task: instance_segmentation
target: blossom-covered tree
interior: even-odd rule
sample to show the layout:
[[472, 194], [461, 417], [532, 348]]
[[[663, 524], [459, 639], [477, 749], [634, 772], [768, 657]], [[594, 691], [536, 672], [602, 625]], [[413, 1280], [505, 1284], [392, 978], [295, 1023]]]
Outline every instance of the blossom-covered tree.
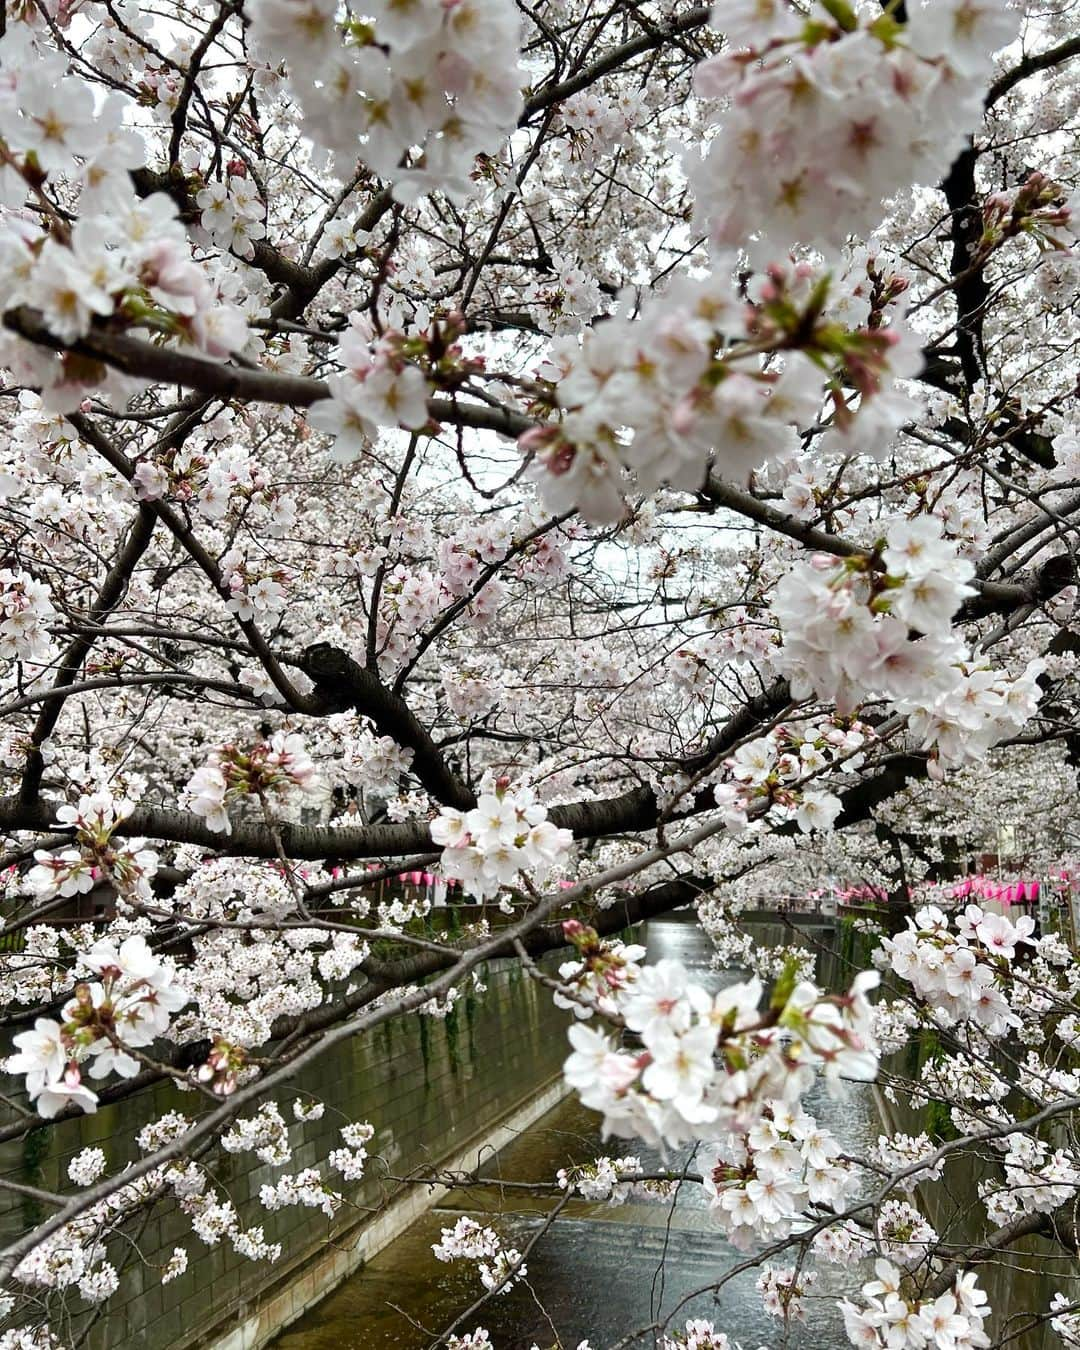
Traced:
[[[978, 1265], [1033, 1233], [1077, 1250], [1080, 965], [1060, 936], [936, 893], [958, 854], [1014, 821], [1033, 867], [1057, 865], [1074, 847], [1080, 438], [1075, 421], [1079, 257], [1077, 0], [625, 0], [206, 0], [19, 0], [0, 37], [0, 418], [0, 755], [6, 934], [0, 977], [13, 1034], [7, 1064], [29, 1096], [0, 1129], [6, 1140], [174, 1079], [193, 1103], [140, 1131], [141, 1161], [109, 1176], [95, 1148], [71, 1166], [72, 1190], [0, 1254], [11, 1322], [0, 1347], [58, 1345], [65, 1299], [107, 1300], [121, 1281], [106, 1234], [154, 1204], [179, 1201], [195, 1243], [227, 1241], [252, 1261], [281, 1255], [216, 1187], [207, 1149], [247, 1152], [283, 1170], [312, 1103], [286, 1121], [281, 1093], [300, 1066], [392, 1019], [439, 1015], [491, 957], [515, 959], [573, 1013], [565, 1078], [617, 1137], [670, 1147], [698, 1140], [717, 1228], [757, 1257], [764, 1308], [797, 1319], [818, 1263], [877, 1262], [841, 1306], [853, 1345], [951, 1349], [990, 1344]], [[800, 952], [760, 950], [739, 927], [742, 908], [830, 876], [867, 878], [894, 897], [867, 968], [824, 990]], [[945, 1109], [949, 1137], [883, 1135], [874, 1158], [851, 1159], [802, 1105], [816, 1073], [838, 1087], [931, 1030], [935, 1050], [915, 1087], [889, 1072], [886, 1091]], [[981, 1197], [986, 1233], [969, 1252], [943, 1245], [915, 1202], [953, 1152], [984, 1142], [997, 1163]], [[720, 961], [754, 968], [718, 995], [614, 937], [626, 924], [694, 906]], [[326, 1160], [262, 1188], [261, 1205], [329, 1208], [362, 1176], [372, 1129], [355, 1121]], [[435, 1254], [474, 1262], [489, 1296], [527, 1277], [526, 1259], [493, 1229], [462, 1220]], [[420, 866], [478, 908], [453, 938], [431, 923], [427, 899], [377, 904], [372, 885]], [[592, 1199], [669, 1192], [628, 1153], [551, 1180]], [[729, 1346], [740, 1329], [697, 1321], [653, 1330], [664, 1350]], [[1026, 1317], [1080, 1345], [1080, 1313], [1064, 1295]], [[480, 1320], [448, 1339], [459, 1350], [492, 1344]], [[555, 980], [535, 958], [570, 948]]]

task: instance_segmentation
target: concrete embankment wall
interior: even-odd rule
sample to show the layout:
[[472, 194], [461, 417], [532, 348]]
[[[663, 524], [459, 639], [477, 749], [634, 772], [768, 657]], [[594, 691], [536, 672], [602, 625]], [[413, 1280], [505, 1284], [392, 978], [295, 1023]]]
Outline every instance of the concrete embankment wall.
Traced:
[[[1053, 1350], [1063, 1342], [1044, 1320], [1055, 1292], [1063, 1292], [1070, 1303], [1080, 1301], [1080, 1271], [1075, 1254], [1042, 1238], [1026, 1237], [995, 1253], [992, 1260], [972, 1262], [992, 1310], [987, 1329], [995, 1344], [1008, 1344], [1010, 1350]], [[1001, 1154], [988, 1144], [955, 1152], [947, 1159], [941, 1180], [920, 1186], [913, 1200], [942, 1240], [959, 1251], [978, 1251], [980, 1242], [993, 1228], [979, 1195], [980, 1184], [1002, 1184]], [[946, 1108], [939, 1104], [915, 1108], [901, 1095], [888, 1096], [877, 1086], [874, 1100], [884, 1133], [928, 1134], [935, 1145], [959, 1137]], [[902, 1080], [918, 1083], [922, 1064], [935, 1047], [928, 1033], [888, 1061], [884, 1067]]]
[[[560, 1095], [568, 1016], [553, 1006], [551, 994], [509, 962], [493, 962], [483, 974], [487, 992], [464, 994], [446, 1020], [415, 1016], [390, 1022], [330, 1050], [277, 1097], [295, 1152], [283, 1167], [264, 1166], [250, 1154], [231, 1155], [220, 1150], [206, 1156], [207, 1167], [237, 1208], [244, 1227], [262, 1224], [268, 1242], [281, 1242], [285, 1252], [277, 1264], [244, 1260], [226, 1242], [210, 1249], [191, 1234], [190, 1223], [170, 1200], [125, 1227], [137, 1247], [120, 1235], [109, 1242], [109, 1258], [121, 1274], [120, 1290], [100, 1311], [90, 1310], [69, 1292], [62, 1317], [58, 1298], [53, 1329], [66, 1345], [78, 1340], [86, 1350], [255, 1350], [341, 1281], [440, 1196], [431, 1187], [400, 1185], [389, 1179], [429, 1164], [471, 1168], [554, 1104]], [[81, 1149], [94, 1145], [105, 1151], [110, 1176], [139, 1154], [134, 1138], [141, 1126], [169, 1109], [197, 1114], [202, 1101], [166, 1083], [121, 1106], [34, 1132], [21, 1140], [0, 1146], [0, 1174], [49, 1191], [71, 1191], [67, 1164]], [[325, 1174], [348, 1202], [331, 1221], [320, 1211], [293, 1207], [268, 1214], [257, 1201], [261, 1186], [315, 1165], [342, 1142], [338, 1130], [346, 1123], [366, 1120], [376, 1128], [366, 1177], [359, 1185]], [[50, 1212], [33, 1199], [0, 1191], [0, 1240], [25, 1231]], [[188, 1249], [190, 1264], [186, 1274], [163, 1286], [158, 1271], [178, 1244]], [[295, 1123], [291, 1104], [296, 1097], [325, 1101], [327, 1110], [319, 1122]], [[10, 1096], [19, 1088], [10, 1078], [0, 1088]]]

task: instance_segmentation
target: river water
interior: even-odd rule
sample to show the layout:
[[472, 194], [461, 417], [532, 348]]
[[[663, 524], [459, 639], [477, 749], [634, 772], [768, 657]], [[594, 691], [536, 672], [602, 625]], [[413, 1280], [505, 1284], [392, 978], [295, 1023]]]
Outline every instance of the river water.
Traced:
[[[738, 1274], [715, 1295], [708, 1288], [743, 1259], [711, 1223], [701, 1186], [687, 1183], [666, 1203], [632, 1201], [617, 1207], [573, 1201], [529, 1253], [527, 1280], [489, 1302], [459, 1332], [486, 1325], [498, 1350], [573, 1350], [587, 1337], [593, 1350], [603, 1350], [640, 1331], [626, 1346], [653, 1347], [657, 1337], [649, 1328], [669, 1317], [678, 1328], [690, 1316], [707, 1316], [749, 1350], [765, 1344], [803, 1350], [838, 1350], [848, 1344], [835, 1305], [839, 1279], [850, 1289], [852, 1272], [823, 1270], [807, 1304], [807, 1323], [788, 1328], [763, 1313], [754, 1270]], [[492, 1185], [451, 1194], [276, 1341], [274, 1350], [422, 1350], [484, 1291], [470, 1263], [441, 1264], [430, 1249], [463, 1213], [494, 1226], [520, 1250], [549, 1215], [552, 1201], [499, 1187], [498, 1181], [552, 1181], [558, 1168], [605, 1153], [635, 1153], [649, 1171], [654, 1167], [695, 1170], [691, 1148], [665, 1160], [630, 1141], [600, 1141], [599, 1118], [570, 1096], [484, 1165]], [[852, 1153], [862, 1155], [880, 1132], [870, 1090], [854, 1086], [843, 1100], [832, 1099], [819, 1084], [806, 1103]], [[648, 960], [677, 957], [712, 990], [739, 979], [741, 973], [709, 970], [710, 943], [695, 925], [674, 919], [648, 925]]]

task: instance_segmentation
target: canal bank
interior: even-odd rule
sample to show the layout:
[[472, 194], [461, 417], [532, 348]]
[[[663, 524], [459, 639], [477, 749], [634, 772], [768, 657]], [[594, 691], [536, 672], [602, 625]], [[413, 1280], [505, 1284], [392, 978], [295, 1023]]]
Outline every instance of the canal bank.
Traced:
[[[1056, 1350], [1063, 1342], [1045, 1320], [1054, 1294], [1064, 1293], [1069, 1303], [1080, 1305], [1080, 1270], [1076, 1254], [1039, 1236], [1024, 1236], [995, 1251], [977, 1266], [979, 1281], [992, 1311], [986, 1325], [993, 1344], [1012, 1350]], [[980, 1187], [1001, 1175], [1001, 1154], [988, 1144], [952, 1153], [945, 1159], [940, 1179], [916, 1189], [915, 1203], [943, 1242], [960, 1250], [968, 1249], [989, 1231]], [[941, 1108], [913, 1107], [898, 1094], [891, 1099], [875, 1084], [874, 1103], [883, 1131], [913, 1135], [931, 1131], [936, 1144], [958, 1138], [958, 1132]], [[890, 1068], [908, 1080], [918, 1081], [920, 1046], [914, 1042]]]
[[[259, 1163], [251, 1154], [216, 1151], [205, 1160], [223, 1198], [234, 1204], [242, 1226], [262, 1225], [267, 1243], [281, 1242], [284, 1254], [277, 1263], [244, 1260], [226, 1241], [209, 1248], [192, 1235], [191, 1222], [173, 1201], [163, 1201], [110, 1239], [107, 1254], [119, 1273], [119, 1291], [98, 1309], [81, 1303], [71, 1290], [49, 1303], [55, 1334], [85, 1350], [256, 1350], [406, 1228], [441, 1192], [392, 1180], [435, 1165], [472, 1169], [560, 1099], [568, 1014], [513, 961], [498, 961], [479, 971], [482, 988], [466, 990], [446, 1017], [417, 1016], [385, 1022], [371, 1034], [344, 1042], [327, 1053], [274, 1098], [288, 1128], [292, 1156], [283, 1167]], [[168, 1111], [198, 1112], [200, 1100], [165, 1083], [123, 1104], [36, 1131], [0, 1146], [0, 1175], [49, 1192], [71, 1191], [67, 1165], [85, 1147], [101, 1148], [111, 1176], [140, 1155], [135, 1137], [143, 1126]], [[331, 1219], [320, 1210], [294, 1206], [268, 1213], [259, 1201], [260, 1188], [319, 1164], [341, 1141], [341, 1126], [366, 1120], [375, 1128], [365, 1179], [357, 1186], [326, 1172], [327, 1184], [346, 1193], [347, 1201]], [[11, 1239], [46, 1216], [33, 1197], [0, 1190], [0, 1235]], [[159, 1275], [177, 1245], [189, 1252], [188, 1270], [165, 1285]], [[325, 1102], [322, 1119], [297, 1122], [292, 1108], [295, 1102]], [[13, 1098], [22, 1084], [7, 1078], [0, 1089]]]
[[[247, 1307], [237, 1310], [235, 1323], [227, 1332], [214, 1331], [206, 1343], [208, 1350], [260, 1350], [307, 1311], [317, 1305], [422, 1220], [429, 1210], [442, 1208], [451, 1193], [445, 1185], [426, 1183], [402, 1186], [374, 1219], [360, 1221], [353, 1230], [339, 1233], [305, 1261], [289, 1270], [276, 1287], [263, 1291]], [[493, 1123], [457, 1154], [441, 1157], [433, 1155], [432, 1166], [445, 1173], [473, 1173], [559, 1106], [566, 1093], [561, 1074], [503, 1119]]]
[[[632, 1345], [650, 1350], [656, 1339], [648, 1330], [670, 1318], [676, 1327], [692, 1316], [708, 1317], [746, 1347], [777, 1343], [784, 1326], [763, 1313], [756, 1268], [730, 1275], [746, 1258], [726, 1241], [711, 1219], [701, 1185], [680, 1185], [672, 1203], [632, 1199], [619, 1206], [570, 1201], [529, 1253], [527, 1279], [490, 1301], [462, 1332], [484, 1324], [499, 1350], [529, 1350], [533, 1345], [575, 1347], [587, 1337], [595, 1350], [602, 1350], [639, 1329], [647, 1333]], [[304, 1315], [273, 1344], [273, 1350], [427, 1350], [436, 1336], [484, 1292], [470, 1263], [443, 1264], [435, 1259], [431, 1246], [464, 1215], [493, 1227], [520, 1251], [549, 1221], [557, 1198], [514, 1189], [513, 1182], [551, 1182], [559, 1169], [606, 1154], [639, 1156], [645, 1170], [695, 1171], [695, 1148], [684, 1149], [664, 1157], [631, 1141], [601, 1138], [599, 1117], [568, 1097], [483, 1166], [484, 1186], [452, 1191], [331, 1296]], [[743, 977], [743, 972], [711, 970], [712, 945], [697, 925], [677, 916], [647, 925], [648, 961], [678, 958], [698, 981], [714, 991]], [[807, 1105], [852, 1154], [865, 1154], [880, 1132], [872, 1096], [865, 1086], [852, 1087], [843, 1099], [832, 1099], [819, 1081]], [[793, 1327], [784, 1343], [793, 1350], [838, 1350], [847, 1343], [836, 1304], [842, 1285], [850, 1289], [850, 1268], [824, 1269], [807, 1303], [807, 1324]]]
[[[546, 1227], [557, 1197], [513, 1189], [510, 1182], [551, 1183], [558, 1169], [605, 1154], [636, 1154], [646, 1169], [696, 1169], [692, 1149], [664, 1158], [629, 1141], [600, 1139], [598, 1118], [562, 1091], [568, 1015], [514, 962], [499, 962], [481, 972], [485, 989], [465, 993], [448, 1018], [408, 1018], [336, 1048], [278, 1099], [294, 1151], [284, 1168], [255, 1164], [248, 1155], [216, 1154], [212, 1173], [247, 1225], [259, 1224], [287, 1253], [279, 1264], [244, 1262], [224, 1244], [208, 1249], [192, 1239], [188, 1219], [171, 1207], [138, 1227], [138, 1254], [125, 1241], [109, 1252], [121, 1274], [121, 1291], [96, 1318], [76, 1307], [56, 1329], [81, 1350], [321, 1350], [427, 1350], [437, 1334], [482, 1293], [473, 1266], [439, 1264], [430, 1250], [463, 1214], [493, 1225], [521, 1251]], [[501, 1350], [554, 1346], [557, 1328], [569, 1350], [589, 1336], [594, 1350], [606, 1350], [630, 1332], [706, 1315], [748, 1348], [779, 1342], [796, 1350], [837, 1350], [847, 1344], [834, 1304], [851, 1286], [851, 1270], [824, 1268], [807, 1302], [807, 1325], [790, 1331], [763, 1314], [754, 1269], [731, 1276], [743, 1259], [711, 1224], [700, 1185], [686, 1184], [670, 1204], [634, 1199], [619, 1207], [573, 1200], [528, 1255], [529, 1280], [489, 1303], [479, 1317]], [[134, 1137], [143, 1124], [169, 1109], [192, 1110], [193, 1098], [165, 1085], [132, 1102], [34, 1134], [0, 1149], [5, 1174], [42, 1189], [64, 1190], [70, 1158], [88, 1145], [103, 1148], [112, 1174], [136, 1154]], [[340, 1142], [340, 1126], [368, 1120], [376, 1130], [364, 1183], [347, 1189], [349, 1204], [329, 1222], [320, 1212], [293, 1208], [269, 1214], [258, 1204], [259, 1187], [314, 1165]], [[996, 1311], [994, 1327], [1013, 1350], [1047, 1350], [1058, 1341], [1045, 1325], [1017, 1336], [1009, 1306], [1045, 1307], [1053, 1288], [1068, 1288], [1076, 1262], [1039, 1245], [979, 1270]], [[862, 1086], [833, 1101], [819, 1083], [807, 1104], [854, 1156], [865, 1155], [882, 1129], [919, 1133], [942, 1123], [925, 1112], [905, 1114]], [[712, 990], [743, 977], [743, 971], [713, 972], [711, 943], [688, 914], [651, 921], [645, 934], [650, 962], [672, 956]], [[960, 1247], [985, 1231], [976, 1186], [979, 1174], [960, 1158], [946, 1185], [929, 1190], [922, 1206], [942, 1236]], [[850, 982], [849, 961], [866, 964], [844, 926], [799, 937], [817, 947], [819, 981], [836, 989]], [[33, 1198], [0, 1192], [0, 1226], [9, 1235], [35, 1223]], [[483, 1173], [484, 1185], [456, 1190], [422, 1181], [433, 1169]], [[153, 1266], [163, 1264], [177, 1244], [192, 1256], [187, 1274], [162, 1287]], [[790, 928], [774, 921], [753, 926], [758, 947], [793, 940]], [[319, 1122], [295, 1123], [291, 1103], [317, 1098], [329, 1108]], [[918, 1046], [896, 1070], [918, 1077]], [[654, 1338], [631, 1343], [652, 1349]]]
[[[870, 1261], [856, 1268], [819, 1266], [819, 1280], [806, 1300], [806, 1324], [786, 1327], [763, 1312], [755, 1268], [730, 1276], [745, 1259], [711, 1223], [702, 1187], [686, 1183], [671, 1204], [632, 1199], [618, 1207], [572, 1200], [545, 1232], [556, 1198], [513, 1189], [513, 1182], [551, 1182], [559, 1169], [606, 1154], [635, 1154], [646, 1170], [696, 1170], [692, 1148], [664, 1158], [630, 1141], [601, 1138], [598, 1117], [569, 1096], [484, 1165], [485, 1185], [449, 1192], [371, 1262], [273, 1342], [273, 1350], [428, 1350], [440, 1332], [483, 1293], [472, 1265], [438, 1263], [431, 1248], [464, 1214], [495, 1229], [520, 1251], [541, 1234], [528, 1256], [528, 1280], [492, 1300], [458, 1331], [484, 1324], [499, 1350], [574, 1349], [587, 1337], [593, 1349], [654, 1350], [657, 1325], [681, 1326], [690, 1316], [708, 1317], [746, 1348], [781, 1345], [792, 1350], [841, 1350], [849, 1345], [835, 1301], [872, 1276]], [[1062, 1342], [1044, 1321], [1030, 1327], [1030, 1312], [1044, 1310], [1057, 1289], [1080, 1303], [1076, 1257], [1033, 1238], [977, 1267], [994, 1312], [988, 1325], [993, 1343], [1014, 1350], [1050, 1350]], [[831, 1098], [819, 1081], [806, 1105], [853, 1156], [866, 1156], [881, 1132], [934, 1133], [942, 1128], [941, 1111], [914, 1110], [887, 1100], [876, 1085], [851, 1085], [843, 1099]], [[978, 1186], [994, 1159], [969, 1153], [950, 1159], [944, 1180], [918, 1196], [921, 1209], [941, 1236], [958, 1249], [970, 1249], [987, 1231]], [[683, 914], [648, 924], [648, 960], [674, 957], [688, 967], [696, 981], [714, 989], [743, 977], [743, 972], [710, 970], [711, 943]], [[843, 930], [804, 936], [818, 949], [818, 979], [837, 989], [850, 982], [852, 960], [864, 967], [867, 958], [858, 933]], [[914, 1044], [888, 1067], [910, 1079], [919, 1077], [921, 1046]], [[760, 946], [792, 940], [791, 930], [774, 921], [753, 928]]]
[[[781, 1325], [764, 1314], [753, 1269], [731, 1277], [716, 1294], [710, 1289], [745, 1259], [719, 1232], [709, 1216], [700, 1185], [686, 1184], [672, 1203], [630, 1201], [618, 1207], [572, 1201], [528, 1255], [528, 1280], [490, 1301], [462, 1331], [484, 1324], [499, 1350], [527, 1350], [560, 1344], [571, 1350], [587, 1337], [595, 1350], [605, 1350], [634, 1331], [643, 1331], [670, 1317], [676, 1327], [693, 1316], [708, 1317], [748, 1348], [775, 1344]], [[308, 1312], [272, 1344], [272, 1350], [427, 1350], [436, 1335], [483, 1292], [472, 1268], [439, 1264], [430, 1248], [463, 1214], [494, 1227], [520, 1251], [547, 1221], [553, 1202], [533, 1197], [526, 1202], [493, 1182], [488, 1188], [454, 1191], [325, 1301]], [[503, 1181], [550, 1179], [559, 1167], [603, 1153], [633, 1151], [647, 1169], [663, 1164], [653, 1152], [619, 1141], [601, 1142], [595, 1116], [568, 1098], [498, 1157], [498, 1174]], [[835, 1302], [851, 1271], [825, 1271], [807, 1302], [807, 1325], [794, 1327], [786, 1343], [794, 1350], [837, 1350], [846, 1343]], [[831, 1123], [855, 1148], [864, 1149], [877, 1125], [861, 1093], [858, 1103], [834, 1103]], [[666, 1159], [668, 1168], [693, 1170], [693, 1151], [688, 1149]], [[652, 1350], [655, 1341], [649, 1332], [633, 1343], [635, 1350]], [[824, 1121], [830, 1121], [828, 1097], [812, 1103]]]

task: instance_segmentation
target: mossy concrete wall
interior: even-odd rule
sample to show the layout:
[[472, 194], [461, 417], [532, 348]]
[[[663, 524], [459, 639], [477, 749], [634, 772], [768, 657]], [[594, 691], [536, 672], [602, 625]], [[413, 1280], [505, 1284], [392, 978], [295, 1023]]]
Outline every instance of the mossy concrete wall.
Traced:
[[[500, 1146], [559, 1098], [568, 1016], [554, 1007], [550, 992], [533, 982], [513, 962], [495, 962], [485, 971], [486, 992], [464, 994], [446, 1021], [415, 1016], [384, 1024], [327, 1052], [275, 1099], [290, 1123], [295, 1096], [322, 1099], [327, 1109], [321, 1121], [289, 1125], [294, 1157], [282, 1167], [265, 1166], [251, 1156], [216, 1151], [204, 1160], [247, 1226], [262, 1224], [268, 1241], [282, 1243], [285, 1253], [276, 1265], [239, 1258], [228, 1242], [209, 1249], [191, 1234], [189, 1221], [171, 1201], [128, 1223], [109, 1244], [109, 1258], [121, 1273], [120, 1290], [99, 1310], [89, 1309], [70, 1293], [53, 1329], [65, 1344], [78, 1340], [85, 1350], [183, 1350], [215, 1345], [224, 1350], [253, 1350], [328, 1291], [439, 1196], [428, 1187], [402, 1186], [392, 1180], [427, 1164], [474, 1166], [481, 1150]], [[0, 1148], [0, 1174], [52, 1191], [72, 1191], [67, 1164], [83, 1147], [102, 1147], [113, 1174], [138, 1155], [134, 1137], [143, 1124], [171, 1108], [196, 1113], [202, 1101], [165, 1083], [126, 1104], [42, 1130]], [[259, 1187], [316, 1164], [341, 1143], [340, 1126], [367, 1119], [376, 1129], [367, 1175], [361, 1184], [338, 1184], [349, 1202], [331, 1221], [319, 1211], [293, 1207], [269, 1214], [258, 1202]], [[0, 1238], [22, 1233], [47, 1214], [34, 1200], [0, 1191]], [[190, 1264], [186, 1274], [163, 1286], [158, 1271], [178, 1244], [188, 1249]], [[13, 1096], [19, 1084], [9, 1079], [0, 1090]]]

